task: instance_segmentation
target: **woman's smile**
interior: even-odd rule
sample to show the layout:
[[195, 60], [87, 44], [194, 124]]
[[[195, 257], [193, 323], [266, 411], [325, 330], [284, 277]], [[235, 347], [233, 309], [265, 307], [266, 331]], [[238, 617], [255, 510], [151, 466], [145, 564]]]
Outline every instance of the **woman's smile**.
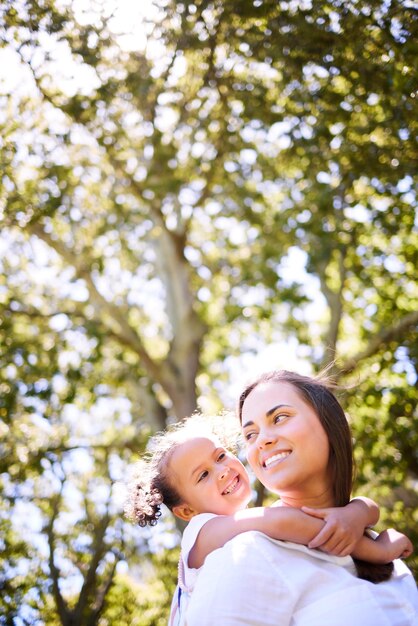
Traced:
[[294, 498], [303, 498], [308, 493], [323, 493], [329, 488], [330, 478], [328, 473], [329, 445], [327, 436], [313, 408], [307, 404], [292, 385], [285, 382], [276, 382], [270, 381], [259, 385], [248, 395], [242, 407], [242, 416], [243, 432], [246, 442], [247, 459], [258, 479], [270, 490], [281, 495], [282, 499], [288, 495]]
[[266, 458], [262, 461], [262, 466], [267, 469], [278, 464], [283, 462], [286, 458], [288, 458], [291, 453], [290, 449], [285, 451], [281, 451], [276, 453], [274, 453]]

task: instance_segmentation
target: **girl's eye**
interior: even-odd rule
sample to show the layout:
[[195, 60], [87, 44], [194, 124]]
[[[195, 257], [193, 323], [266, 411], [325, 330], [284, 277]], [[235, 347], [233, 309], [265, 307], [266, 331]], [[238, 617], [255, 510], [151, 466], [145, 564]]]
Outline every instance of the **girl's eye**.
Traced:
[[226, 456], [226, 453], [225, 452], [221, 452], [218, 457], [218, 461], [219, 461], [223, 460]]
[[207, 470], [203, 471], [199, 476], [198, 481], [199, 482], [208, 476], [208, 471]]

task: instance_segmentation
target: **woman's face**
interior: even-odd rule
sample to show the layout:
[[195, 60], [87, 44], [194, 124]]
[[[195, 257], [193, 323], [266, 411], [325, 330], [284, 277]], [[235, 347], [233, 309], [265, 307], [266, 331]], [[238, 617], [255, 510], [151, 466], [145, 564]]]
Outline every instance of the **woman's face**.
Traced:
[[288, 383], [270, 381], [259, 385], [247, 396], [242, 409], [242, 426], [245, 439], [248, 461], [256, 476], [265, 487], [283, 497], [298, 499], [326, 498], [332, 487], [328, 470], [329, 444], [327, 436], [313, 408], [303, 400], [294, 386]]

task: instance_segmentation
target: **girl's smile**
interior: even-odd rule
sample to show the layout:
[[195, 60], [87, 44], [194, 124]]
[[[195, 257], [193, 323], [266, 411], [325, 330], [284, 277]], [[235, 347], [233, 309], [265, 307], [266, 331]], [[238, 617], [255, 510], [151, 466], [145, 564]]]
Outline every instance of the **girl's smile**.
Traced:
[[239, 475], [236, 475], [222, 493], [222, 495], [226, 495], [231, 493], [235, 491], [238, 487], [240, 483], [240, 480]]
[[178, 446], [174, 451], [169, 462], [170, 467], [173, 477], [173, 482], [182, 499], [182, 504], [172, 511], [186, 521], [198, 513], [209, 512], [221, 515], [229, 515], [245, 507], [251, 498], [251, 490], [248, 474], [239, 459], [223, 448], [217, 440], [202, 436], [188, 440]]

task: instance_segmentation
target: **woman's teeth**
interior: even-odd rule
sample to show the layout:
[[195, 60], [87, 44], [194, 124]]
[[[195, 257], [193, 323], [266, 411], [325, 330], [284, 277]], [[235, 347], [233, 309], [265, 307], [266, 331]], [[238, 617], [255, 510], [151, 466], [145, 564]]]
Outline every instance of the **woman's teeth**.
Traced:
[[282, 452], [274, 455], [270, 457], [264, 461], [264, 467], [268, 468], [271, 465], [275, 462], [278, 461], [282, 460], [286, 458], [290, 455], [290, 451], [285, 451], [287, 452]]

